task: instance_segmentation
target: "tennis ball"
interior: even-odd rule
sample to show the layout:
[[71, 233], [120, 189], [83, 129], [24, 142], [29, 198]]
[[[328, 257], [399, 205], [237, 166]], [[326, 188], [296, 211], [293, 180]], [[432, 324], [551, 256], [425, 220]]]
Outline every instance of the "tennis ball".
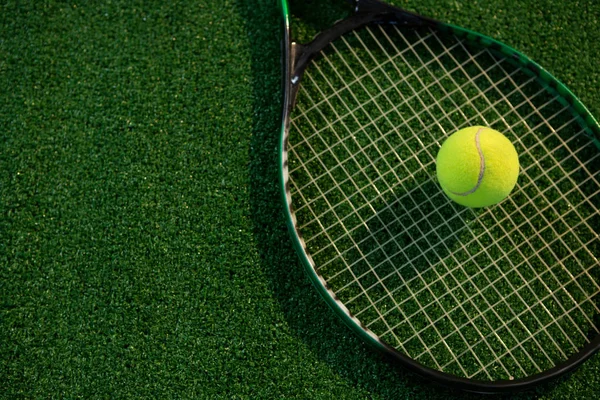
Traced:
[[518, 155], [512, 143], [502, 134], [490, 128], [479, 126], [474, 126], [457, 131], [445, 140], [438, 153], [436, 167], [438, 180], [444, 192], [457, 203], [465, 206], [474, 208], [490, 206], [499, 202], [506, 198], [513, 189], [517, 181], [519, 170], [519, 164]]

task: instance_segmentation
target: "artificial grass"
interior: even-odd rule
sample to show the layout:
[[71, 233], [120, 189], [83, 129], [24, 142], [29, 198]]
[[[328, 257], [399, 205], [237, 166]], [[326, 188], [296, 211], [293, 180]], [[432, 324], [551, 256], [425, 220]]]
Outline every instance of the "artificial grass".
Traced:
[[[272, 0], [190, 2], [5, 2], [0, 9], [0, 353], [0, 396], [7, 399], [22, 398], [446, 398], [459, 396], [385, 363], [334, 317], [311, 287], [291, 247], [281, 211], [277, 183], [276, 150], [280, 113], [280, 68], [279, 11]], [[599, 59], [600, 6], [591, 0], [574, 6], [557, 1], [526, 1], [486, 4], [448, 1], [396, 2], [410, 9], [493, 36], [520, 50], [548, 69], [571, 89], [596, 116], [600, 116]], [[593, 398], [600, 389], [600, 359], [597, 355], [571, 375], [519, 398]]]

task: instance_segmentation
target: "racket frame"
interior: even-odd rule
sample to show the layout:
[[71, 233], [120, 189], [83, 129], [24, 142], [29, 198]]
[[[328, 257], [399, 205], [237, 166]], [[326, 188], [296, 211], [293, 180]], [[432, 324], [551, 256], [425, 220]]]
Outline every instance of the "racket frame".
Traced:
[[330, 43], [344, 34], [369, 24], [393, 24], [408, 28], [414, 28], [428, 26], [443, 32], [465, 39], [471, 44], [487, 48], [501, 54], [535, 76], [566, 105], [571, 106], [589, 128], [586, 133], [600, 150], [600, 125], [583, 104], [566, 86], [539, 65], [518, 51], [494, 39], [476, 32], [455, 25], [443, 23], [384, 3], [378, 0], [364, 0], [356, 1], [355, 13], [349, 17], [336, 23], [329, 28], [319, 33], [310, 43], [300, 44], [293, 41], [290, 23], [290, 14], [287, 0], [279, 0], [283, 18], [282, 62], [283, 72], [282, 88], [284, 96], [279, 148], [279, 179], [286, 221], [293, 245], [313, 285], [327, 304], [342, 320], [351, 329], [363, 340], [395, 361], [417, 374], [446, 386], [475, 393], [499, 393], [525, 390], [574, 370], [600, 349], [600, 335], [598, 335], [578, 352], [557, 366], [534, 375], [513, 380], [481, 381], [461, 377], [442, 372], [423, 365], [388, 345], [372, 332], [356, 318], [352, 314], [329, 287], [325, 279], [316, 271], [315, 264], [297, 227], [297, 221], [294, 214], [289, 179], [287, 150], [291, 115], [303, 73], [314, 57]]

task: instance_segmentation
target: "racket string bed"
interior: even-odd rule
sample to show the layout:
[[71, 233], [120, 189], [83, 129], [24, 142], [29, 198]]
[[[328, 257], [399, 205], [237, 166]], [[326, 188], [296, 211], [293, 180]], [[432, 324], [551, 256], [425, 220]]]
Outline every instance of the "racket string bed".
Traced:
[[[544, 371], [573, 355], [598, 332], [599, 266], [594, 250], [600, 248], [597, 228], [600, 158], [578, 116], [532, 75], [486, 48], [473, 47], [462, 38], [440, 34], [433, 28], [406, 33], [396, 26], [375, 25], [347, 33], [328, 45], [304, 72], [290, 123], [289, 152], [289, 180], [296, 221], [315, 269], [348, 311], [376, 336], [422, 364], [455, 375], [484, 380], [513, 379]], [[437, 187], [434, 177], [436, 152], [444, 138], [460, 128], [481, 124], [504, 132], [520, 150], [522, 168], [517, 189], [504, 203], [487, 210], [466, 210], [452, 204]]]

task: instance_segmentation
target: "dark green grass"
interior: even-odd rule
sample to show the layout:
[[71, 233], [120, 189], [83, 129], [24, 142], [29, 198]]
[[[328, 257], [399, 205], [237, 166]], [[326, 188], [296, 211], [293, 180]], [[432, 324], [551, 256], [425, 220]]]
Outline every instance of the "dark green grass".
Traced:
[[[454, 395], [381, 361], [334, 317], [309, 284], [289, 242], [279, 203], [276, 164], [276, 150], [280, 111], [279, 13], [272, 0], [181, 2], [4, 2], [0, 7], [0, 371], [0, 398], [447, 398]], [[494, 36], [520, 50], [551, 71], [578, 95], [596, 116], [600, 115], [600, 44], [595, 40], [600, 29], [600, 8], [596, 2], [524, 1], [487, 4], [447, 1], [399, 2], [407, 8]], [[572, 375], [520, 398], [593, 398], [600, 389], [600, 360], [597, 356]]]

